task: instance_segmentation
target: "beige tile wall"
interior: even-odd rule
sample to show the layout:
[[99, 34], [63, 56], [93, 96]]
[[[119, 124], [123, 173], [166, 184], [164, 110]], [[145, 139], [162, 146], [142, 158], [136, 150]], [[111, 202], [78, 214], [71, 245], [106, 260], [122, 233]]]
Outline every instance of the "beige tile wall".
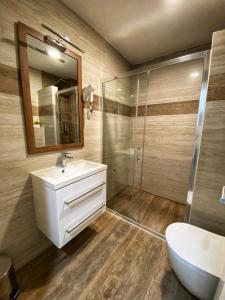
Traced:
[[[106, 98], [119, 102], [121, 101], [119, 97], [123, 96], [123, 103], [131, 107], [130, 122], [121, 123], [122, 116], [110, 114], [110, 122], [105, 116], [104, 125], [105, 130], [104, 139], [105, 144], [104, 153], [104, 159], [109, 165], [109, 173], [108, 173], [110, 185], [108, 193], [108, 200], [128, 184], [156, 195], [183, 203], [186, 202], [192, 157], [193, 146], [195, 137], [197, 119], [198, 103], [201, 88], [203, 65], [203, 59], [194, 60], [166, 67], [150, 72], [149, 79], [147, 72], [122, 79], [118, 79], [105, 83], [105, 92]], [[135, 103], [138, 97], [138, 116], [136, 120]], [[126, 136], [119, 140], [120, 132], [126, 132]], [[145, 119], [145, 104], [148, 104], [147, 115]], [[138, 160], [137, 156], [141, 157], [143, 152], [143, 172], [142, 169], [142, 159]], [[190, 76], [193, 72], [198, 73], [197, 77]], [[114, 109], [114, 114], [120, 113]], [[129, 155], [124, 156], [125, 150]], [[123, 156], [120, 154], [123, 148]], [[125, 176], [127, 172], [130, 176]], [[115, 161], [120, 163], [116, 165]]]
[[[199, 99], [199, 88], [201, 85], [202, 81], [203, 63], [203, 59], [197, 59], [169, 66], [154, 70], [150, 74], [149, 87], [147, 97], [147, 103], [149, 104], [170, 103], [187, 101]], [[199, 76], [195, 77], [190, 76], [194, 73], [199, 73]]]
[[146, 123], [145, 140], [144, 152], [143, 171], [143, 177], [142, 186], [144, 190], [156, 195], [179, 202], [184, 203], [186, 202], [192, 158], [193, 147], [195, 135], [197, 118], [197, 114], [181, 114], [177, 115], [171, 115], [153, 116], [147, 117]]
[[[40, 232], [35, 225], [32, 189], [29, 173], [34, 170], [50, 166], [55, 163], [58, 153], [50, 153], [39, 155], [27, 155], [23, 115], [22, 100], [19, 94], [19, 86], [17, 76], [18, 61], [16, 45], [16, 22], [20, 21], [45, 34], [50, 34], [41, 27], [42, 22], [59, 32], [65, 34], [87, 52], [82, 57], [83, 86], [90, 84], [94, 85], [96, 94], [100, 95], [100, 79], [113, 76], [129, 69], [129, 65], [117, 52], [83, 21], [58, 1], [50, 0], [20, 0], [0, 0], [0, 65], [5, 72], [1, 74], [2, 84], [0, 90], [0, 108], [1, 112], [0, 123], [0, 172], [1, 176], [0, 189], [0, 251], [8, 254], [12, 257], [16, 268], [22, 266], [49, 246], [49, 242]], [[83, 158], [96, 161], [101, 161], [101, 112], [95, 112], [91, 121], [85, 120], [85, 148], [71, 151], [75, 159]]]
[[200, 155], [195, 187], [191, 215], [191, 223], [206, 229], [225, 236], [225, 206], [221, 205], [218, 201], [220, 197], [222, 188], [225, 184], [225, 174], [224, 170], [225, 166], [225, 30], [213, 33], [213, 41], [212, 48], [210, 72], [208, 93], [206, 109]]
[[[136, 136], [137, 147], [143, 148], [142, 144], [144, 139], [143, 174], [142, 175], [142, 189], [153, 194], [182, 203], [186, 203], [192, 157], [193, 145], [194, 144], [198, 105], [195, 104], [199, 99], [201, 87], [203, 67], [203, 58], [195, 60], [164, 67], [150, 73], [148, 86], [143, 79], [139, 93], [140, 94], [139, 101], [140, 105], [148, 104], [148, 115], [144, 123], [143, 116], [139, 116], [137, 123], [138, 130]], [[136, 168], [136, 182], [141, 181], [141, 164], [139, 163]], [[195, 72], [199, 73], [199, 76], [195, 77], [190, 76]], [[179, 111], [177, 109], [179, 103]], [[191, 104], [187, 105], [188, 101]]]
[[30, 87], [31, 92], [31, 96], [32, 104], [33, 106], [37, 106], [39, 105], [38, 100], [38, 91], [42, 89], [42, 80], [41, 73], [40, 71], [33, 68], [29, 68]]

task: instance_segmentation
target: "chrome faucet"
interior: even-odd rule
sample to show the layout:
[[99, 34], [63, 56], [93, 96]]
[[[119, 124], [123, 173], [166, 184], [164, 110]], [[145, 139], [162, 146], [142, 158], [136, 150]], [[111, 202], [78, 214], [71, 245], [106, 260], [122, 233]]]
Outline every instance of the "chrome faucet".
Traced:
[[63, 168], [65, 168], [67, 164], [67, 160], [69, 159], [73, 159], [73, 156], [69, 155], [71, 153], [67, 152], [61, 152], [61, 155], [58, 159], [58, 165], [59, 165]]

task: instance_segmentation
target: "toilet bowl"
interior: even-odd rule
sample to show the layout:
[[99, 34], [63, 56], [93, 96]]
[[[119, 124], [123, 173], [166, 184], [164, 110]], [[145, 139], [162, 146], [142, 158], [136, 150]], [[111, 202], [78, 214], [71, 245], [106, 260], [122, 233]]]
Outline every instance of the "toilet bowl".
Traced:
[[188, 291], [201, 300], [212, 300], [216, 291], [220, 279], [222, 275], [225, 263], [225, 238], [192, 225], [184, 223], [173, 223], [167, 227], [165, 235], [166, 235], [166, 239], [169, 258], [171, 266], [180, 281]]

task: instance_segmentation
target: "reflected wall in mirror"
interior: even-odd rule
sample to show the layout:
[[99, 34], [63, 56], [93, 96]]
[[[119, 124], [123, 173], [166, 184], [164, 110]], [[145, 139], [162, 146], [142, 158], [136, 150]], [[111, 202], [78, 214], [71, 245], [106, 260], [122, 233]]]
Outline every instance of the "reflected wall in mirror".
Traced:
[[25, 117], [27, 133], [28, 147], [29, 153], [43, 152], [83, 146], [83, 107], [81, 99], [81, 57], [70, 51], [62, 47], [49, 45], [46, 41], [46, 37], [23, 24], [19, 22], [19, 48], [21, 71], [23, 93]]

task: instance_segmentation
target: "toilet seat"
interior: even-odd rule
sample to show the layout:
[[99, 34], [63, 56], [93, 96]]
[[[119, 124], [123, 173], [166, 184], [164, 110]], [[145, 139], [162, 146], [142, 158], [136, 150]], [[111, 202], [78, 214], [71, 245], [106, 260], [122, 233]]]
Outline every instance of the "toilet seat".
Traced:
[[196, 267], [202, 270], [219, 278], [222, 276], [223, 269], [225, 264], [225, 237], [223, 237], [200, 228], [189, 224], [183, 223], [173, 223], [167, 227], [166, 232], [166, 240], [169, 247], [180, 257], [187, 262]]

